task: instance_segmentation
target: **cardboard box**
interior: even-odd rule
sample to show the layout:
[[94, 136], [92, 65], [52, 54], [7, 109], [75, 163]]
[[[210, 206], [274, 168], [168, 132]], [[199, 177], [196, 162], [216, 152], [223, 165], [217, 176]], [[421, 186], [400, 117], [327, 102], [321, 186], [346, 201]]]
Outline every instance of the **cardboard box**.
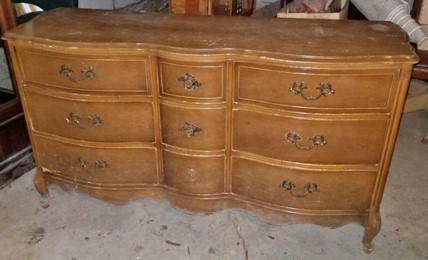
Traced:
[[278, 19], [279, 18], [292, 18], [313, 19], [326, 19], [339, 20], [343, 20], [347, 19], [348, 15], [349, 5], [349, 0], [341, 0], [341, 10], [340, 12], [328, 13], [289, 13], [285, 8], [285, 7], [279, 10], [277, 14]]

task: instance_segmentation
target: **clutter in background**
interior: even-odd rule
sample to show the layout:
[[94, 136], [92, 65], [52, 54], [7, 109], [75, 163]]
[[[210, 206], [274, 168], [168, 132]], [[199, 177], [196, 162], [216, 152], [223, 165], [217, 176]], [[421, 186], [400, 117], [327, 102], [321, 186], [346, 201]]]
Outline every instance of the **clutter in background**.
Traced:
[[278, 11], [277, 16], [279, 18], [292, 18], [315, 19], [325, 19], [342, 20], [347, 19], [349, 6], [349, 0], [295, 0], [291, 2], [286, 4], [283, 8]]
[[332, 12], [336, 12], [340, 11], [340, 0], [294, 0], [286, 5], [285, 8], [288, 12], [293, 13], [315, 13]]

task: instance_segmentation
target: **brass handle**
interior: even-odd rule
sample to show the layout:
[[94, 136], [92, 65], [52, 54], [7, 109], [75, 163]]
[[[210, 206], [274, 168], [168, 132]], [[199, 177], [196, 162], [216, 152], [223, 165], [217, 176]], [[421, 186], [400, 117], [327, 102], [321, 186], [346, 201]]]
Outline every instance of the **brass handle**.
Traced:
[[305, 193], [301, 194], [297, 194], [292, 190], [297, 186], [290, 180], [284, 180], [280, 186], [280, 187], [285, 189], [285, 190], [290, 192], [294, 197], [301, 198], [305, 197], [309, 194], [316, 192], [320, 192], [320, 191], [317, 184], [315, 183], [308, 183], [302, 188], [306, 189]]
[[298, 149], [303, 150], [310, 150], [314, 147], [322, 146], [323, 145], [327, 144], [327, 142], [324, 137], [325, 136], [319, 135], [313, 135], [313, 136], [309, 138], [311, 145], [309, 146], [303, 146], [299, 144], [299, 142], [302, 138], [300, 134], [293, 132], [289, 132], [284, 135], [284, 141], [286, 141], [295, 145]]
[[73, 70], [70, 66], [63, 64], [60, 69], [59, 73], [62, 75], [64, 75], [72, 81], [72, 82], [79, 83], [86, 80], [90, 80], [96, 77], [97, 75], [92, 67], [88, 66], [85, 66], [80, 69], [81, 77], [77, 79], [73, 78], [72, 75], [74, 71]]
[[180, 131], [185, 133], [188, 136], [186, 137], [191, 137], [196, 135], [203, 130], [200, 128], [196, 126], [192, 123], [186, 122], [184, 126], [180, 128]]
[[191, 74], [189, 73], [187, 73], [183, 76], [178, 78], [178, 81], [181, 82], [182, 82], [183, 88], [187, 90], [193, 90], [202, 85], [202, 83], [198, 82], [195, 77]]
[[83, 157], [80, 157], [80, 156], [76, 159], [75, 164], [75, 165], [86, 170], [88, 172], [93, 172], [96, 170], [102, 169], [109, 168], [109, 164], [104, 160], [96, 160], [93, 165], [94, 166], [90, 167], [89, 161]]
[[335, 94], [335, 91], [330, 83], [327, 83], [321, 82], [316, 89], [318, 93], [317, 96], [305, 96], [304, 91], [308, 88], [305, 82], [295, 81], [289, 88], [289, 92], [291, 92], [295, 94], [296, 95], [301, 95], [304, 99], [309, 100], [318, 100], [321, 96], [325, 96], [333, 94]]
[[189, 169], [185, 172], [185, 177], [188, 181], [193, 182], [194, 182], [198, 179], [199, 173], [195, 170], [191, 168]]
[[103, 119], [98, 114], [94, 114], [90, 115], [86, 118], [89, 122], [89, 125], [82, 124], [81, 122], [82, 118], [80, 117], [78, 113], [72, 112], [70, 112], [68, 116], [68, 117], [65, 118], [66, 123], [71, 124], [77, 125], [80, 129], [87, 129], [103, 123]]

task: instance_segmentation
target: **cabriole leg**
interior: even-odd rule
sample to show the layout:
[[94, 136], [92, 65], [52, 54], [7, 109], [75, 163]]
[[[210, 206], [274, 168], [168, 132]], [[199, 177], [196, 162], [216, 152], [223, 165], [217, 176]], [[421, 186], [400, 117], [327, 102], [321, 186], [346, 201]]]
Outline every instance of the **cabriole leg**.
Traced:
[[49, 193], [45, 179], [44, 179], [42, 171], [39, 169], [37, 169], [36, 174], [34, 178], [34, 183], [36, 190], [40, 193], [42, 197], [41, 204], [43, 208], [45, 208], [49, 207]]
[[378, 209], [370, 211], [365, 227], [365, 230], [363, 240], [363, 248], [365, 253], [371, 253], [373, 249], [373, 244], [372, 242], [375, 236], [379, 233], [381, 225], [381, 219], [379, 211], [379, 209]]

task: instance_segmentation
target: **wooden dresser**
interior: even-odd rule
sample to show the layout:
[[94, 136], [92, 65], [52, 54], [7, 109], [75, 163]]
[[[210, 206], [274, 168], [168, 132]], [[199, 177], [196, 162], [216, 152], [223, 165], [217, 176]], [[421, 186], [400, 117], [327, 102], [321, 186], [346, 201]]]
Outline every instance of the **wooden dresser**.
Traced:
[[333, 227], [356, 221], [365, 227], [363, 242], [366, 253], [372, 249], [372, 240], [380, 229], [379, 207], [384, 189], [412, 67], [418, 59], [401, 29], [390, 23], [358, 21], [299, 20], [142, 14], [86, 10], [58, 9], [43, 14], [32, 21], [7, 33], [5, 37], [12, 59], [37, 164], [35, 186], [44, 197], [48, 197], [47, 184], [54, 184], [115, 203], [125, 203], [131, 200], [146, 197], [166, 198], [174, 205], [191, 212], [211, 212], [227, 208], [240, 208], [250, 211], [271, 222], [310, 223]]

